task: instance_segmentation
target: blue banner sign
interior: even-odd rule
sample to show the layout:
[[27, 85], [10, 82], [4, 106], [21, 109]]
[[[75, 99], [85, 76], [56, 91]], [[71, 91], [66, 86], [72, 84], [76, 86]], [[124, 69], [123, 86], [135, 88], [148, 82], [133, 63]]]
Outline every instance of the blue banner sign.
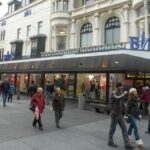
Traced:
[[145, 34], [143, 31], [141, 38], [141, 39], [138, 37], [130, 37], [130, 48], [136, 50], [150, 50], [150, 36], [149, 38], [145, 38]]
[[14, 60], [14, 56], [8, 52], [6, 53], [8, 54], [4, 55], [4, 61], [9, 61]]
[[27, 9], [25, 9], [24, 13], [24, 17], [31, 15], [31, 10]]

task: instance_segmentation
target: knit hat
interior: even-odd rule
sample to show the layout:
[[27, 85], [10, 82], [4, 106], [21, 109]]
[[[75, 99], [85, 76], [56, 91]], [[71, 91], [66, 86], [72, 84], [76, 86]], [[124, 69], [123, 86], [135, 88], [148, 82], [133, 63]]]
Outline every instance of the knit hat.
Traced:
[[138, 91], [134, 88], [132, 88], [129, 90], [129, 94], [133, 92], [137, 92]]

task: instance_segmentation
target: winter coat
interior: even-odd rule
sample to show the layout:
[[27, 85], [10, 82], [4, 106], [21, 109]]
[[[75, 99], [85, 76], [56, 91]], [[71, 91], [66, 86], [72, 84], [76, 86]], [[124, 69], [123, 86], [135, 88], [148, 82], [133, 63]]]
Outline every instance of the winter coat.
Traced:
[[56, 110], [64, 110], [65, 104], [64, 98], [62, 94], [58, 95], [59, 94], [55, 94], [53, 98], [53, 101], [52, 104], [54, 112]]
[[30, 85], [28, 89], [28, 94], [32, 97], [36, 92], [37, 94], [37, 88], [36, 84], [31, 84], [33, 85]]
[[149, 90], [145, 90], [144, 92], [143, 90], [142, 99], [145, 103], [150, 103], [150, 94]]
[[10, 84], [9, 83], [4, 81], [1, 86], [3, 94], [4, 93], [9, 93], [10, 88]]
[[15, 86], [12, 84], [10, 84], [10, 87], [9, 94], [12, 95], [15, 93]]
[[139, 103], [137, 99], [136, 98], [131, 100], [130, 100], [127, 105], [128, 107], [127, 106], [128, 110], [127, 108], [127, 114], [128, 116], [131, 115], [138, 119], [138, 118], [140, 114]]
[[122, 115], [124, 112], [124, 102], [123, 104], [124, 100], [124, 94], [123, 93], [118, 91], [114, 91], [112, 94], [111, 99], [111, 113], [115, 115]]
[[44, 96], [38, 93], [37, 93], [32, 96], [32, 100], [31, 103], [36, 106], [38, 107], [40, 113], [42, 113], [45, 107], [45, 100]]

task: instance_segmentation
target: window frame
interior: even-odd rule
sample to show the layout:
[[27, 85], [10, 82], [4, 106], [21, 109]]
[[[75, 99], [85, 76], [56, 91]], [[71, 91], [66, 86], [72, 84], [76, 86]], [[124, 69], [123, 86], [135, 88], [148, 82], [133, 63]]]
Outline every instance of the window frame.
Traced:
[[[83, 47], [83, 35], [85, 35], [86, 34], [87, 35], [87, 39], [88, 39], [90, 33], [91, 34], [92, 33], [93, 34], [93, 27], [92, 24], [88, 22], [88, 23], [86, 23], [82, 25], [81, 30], [80, 30], [80, 47]], [[89, 47], [89, 46], [86, 46], [86, 47]], [[92, 44], [92, 43], [91, 43]], [[92, 45], [91, 46], [92, 46]]]
[[[115, 34], [114, 33], [115, 29], [119, 29], [119, 38], [120, 36], [120, 31], [121, 25], [120, 24], [120, 20], [117, 16], [113, 16], [113, 17], [108, 18], [105, 24], [105, 44], [111, 44], [115, 43], [114, 40], [115, 39], [114, 36]], [[107, 35], [106, 34], [108, 30], [109, 30], [113, 32], [112, 35], [113, 35], [112, 38], [112, 43], [108, 43], [107, 40]]]

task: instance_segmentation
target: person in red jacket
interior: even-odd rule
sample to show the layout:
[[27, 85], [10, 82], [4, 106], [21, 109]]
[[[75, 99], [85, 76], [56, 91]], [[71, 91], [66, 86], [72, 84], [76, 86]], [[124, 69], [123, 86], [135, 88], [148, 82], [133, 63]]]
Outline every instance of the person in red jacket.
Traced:
[[41, 120], [41, 114], [43, 111], [45, 107], [45, 99], [43, 95], [43, 90], [40, 86], [37, 90], [37, 94], [36, 92], [32, 97], [32, 101], [31, 102], [35, 107], [35, 111], [34, 112], [35, 116], [33, 122], [33, 127], [36, 127], [37, 122], [38, 123], [40, 131], [41, 130], [43, 130], [43, 126]]
[[150, 101], [150, 91], [148, 86], [146, 86], [143, 88], [142, 99], [144, 103], [145, 109], [144, 107], [145, 113], [147, 116], [148, 114], [148, 108]]

